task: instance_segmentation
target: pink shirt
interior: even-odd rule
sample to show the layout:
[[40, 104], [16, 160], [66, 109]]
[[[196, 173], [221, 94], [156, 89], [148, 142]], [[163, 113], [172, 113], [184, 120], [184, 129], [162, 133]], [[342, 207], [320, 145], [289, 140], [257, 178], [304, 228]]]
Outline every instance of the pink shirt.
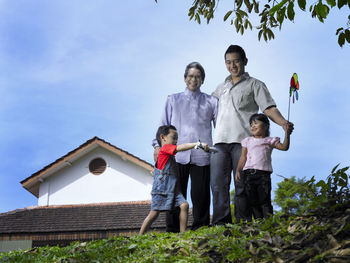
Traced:
[[281, 141], [279, 137], [270, 137], [260, 138], [248, 137], [243, 139], [241, 143], [243, 147], [247, 148], [247, 160], [243, 170], [250, 169], [255, 169], [272, 172], [271, 155], [273, 149], [276, 144]]

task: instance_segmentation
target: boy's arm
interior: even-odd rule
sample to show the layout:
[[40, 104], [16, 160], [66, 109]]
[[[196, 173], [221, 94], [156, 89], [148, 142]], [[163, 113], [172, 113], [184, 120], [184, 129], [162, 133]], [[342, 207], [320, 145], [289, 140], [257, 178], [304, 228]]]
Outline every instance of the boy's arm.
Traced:
[[280, 143], [280, 142], [276, 144], [275, 148], [279, 150], [286, 151], [289, 149], [290, 141], [290, 133], [287, 129], [287, 131], [285, 131], [285, 137], [283, 143]]
[[240, 173], [243, 169], [247, 159], [247, 149], [246, 147], [242, 147], [241, 155], [239, 160], [235, 174], [235, 178], [237, 182], [238, 181], [240, 180]]
[[209, 152], [209, 148], [208, 144], [204, 143], [183, 143], [185, 144], [178, 145], [176, 148], [176, 152], [189, 150], [196, 147], [200, 146], [197, 144], [200, 144], [202, 146], [203, 150], [207, 152], [208, 150]]

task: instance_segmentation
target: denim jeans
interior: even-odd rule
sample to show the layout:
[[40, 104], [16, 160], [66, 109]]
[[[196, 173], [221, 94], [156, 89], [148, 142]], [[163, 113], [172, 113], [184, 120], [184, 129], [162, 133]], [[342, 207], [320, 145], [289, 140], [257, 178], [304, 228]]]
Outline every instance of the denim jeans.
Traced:
[[[211, 154], [211, 178], [210, 182], [213, 196], [213, 215], [212, 224], [217, 225], [221, 224], [232, 223], [232, 220], [230, 204], [230, 188], [232, 172], [235, 172], [241, 153], [241, 144], [237, 143], [232, 143], [228, 144], [224, 143], [217, 143], [215, 146], [218, 151]], [[235, 213], [236, 219], [240, 220], [240, 208], [246, 201], [244, 193], [244, 182], [235, 182]]]

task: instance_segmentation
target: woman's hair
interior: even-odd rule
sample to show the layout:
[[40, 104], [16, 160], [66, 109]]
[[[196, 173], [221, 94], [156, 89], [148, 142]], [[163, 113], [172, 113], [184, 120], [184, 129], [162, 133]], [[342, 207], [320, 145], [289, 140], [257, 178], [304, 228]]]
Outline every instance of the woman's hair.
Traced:
[[187, 77], [189, 69], [194, 68], [198, 69], [201, 73], [201, 81], [203, 85], [205, 77], [205, 73], [204, 69], [200, 63], [196, 62], [191, 62], [193, 63], [188, 64], [186, 67], [184, 75], [185, 79]]
[[244, 49], [240, 46], [236, 45], [230, 45], [226, 51], [224, 55], [225, 61], [226, 59], [226, 55], [229, 53], [238, 53], [240, 57], [241, 60], [244, 61], [247, 59], [246, 56]]
[[160, 126], [157, 131], [156, 136], [157, 141], [160, 147], [161, 147], [162, 143], [161, 145], [161, 140], [160, 136], [162, 135], [166, 135], [165, 136], [169, 134], [170, 133], [170, 129], [175, 130], [176, 130], [175, 126], [171, 125], [162, 125], [164, 126]]
[[253, 121], [257, 120], [262, 122], [264, 123], [266, 128], [265, 137], [268, 137], [270, 134], [270, 123], [268, 117], [264, 114], [259, 113], [261, 114], [256, 113], [258, 114], [254, 114], [250, 117], [249, 122], [250, 126], [251, 125]]

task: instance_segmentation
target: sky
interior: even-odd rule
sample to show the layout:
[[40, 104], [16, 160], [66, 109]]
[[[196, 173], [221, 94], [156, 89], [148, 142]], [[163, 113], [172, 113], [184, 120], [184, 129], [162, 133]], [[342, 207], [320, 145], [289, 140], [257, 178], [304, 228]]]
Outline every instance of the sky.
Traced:
[[[185, 87], [183, 76], [186, 65], [194, 61], [201, 62], [206, 72], [206, 79], [200, 90], [210, 95], [228, 74], [224, 62], [224, 53], [230, 44], [239, 44], [245, 49], [248, 59], [246, 70], [250, 75], [263, 81], [267, 86], [282, 114], [286, 117], [288, 112], [289, 82], [294, 71], [298, 74], [300, 83], [299, 100], [290, 106], [290, 119], [295, 125], [289, 152], [274, 150], [272, 182], [274, 190], [282, 179], [279, 175], [287, 177], [326, 179], [333, 167], [339, 163], [341, 168], [350, 165], [349, 119], [350, 105], [348, 101], [350, 94], [349, 76], [350, 46], [338, 47], [336, 29], [346, 25], [348, 10], [333, 10], [324, 24], [310, 17], [309, 13], [297, 12], [294, 23], [286, 23], [271, 42], [258, 41], [256, 30], [242, 36], [236, 33], [234, 27], [223, 21], [223, 16], [232, 6], [233, 1], [220, 1], [213, 22], [199, 25], [188, 18], [187, 14], [192, 1], [158, 0], [158, 4], [151, 0], [116, 1], [112, 0], [51, 0], [0, 0], [0, 157], [2, 161], [0, 176], [0, 213], [30, 206], [37, 205], [37, 198], [21, 186], [20, 182], [95, 136], [99, 137], [118, 147], [151, 163], [153, 159], [153, 150], [151, 143], [159, 123], [167, 95], [183, 91]], [[283, 130], [273, 123], [270, 135], [284, 137]]]

